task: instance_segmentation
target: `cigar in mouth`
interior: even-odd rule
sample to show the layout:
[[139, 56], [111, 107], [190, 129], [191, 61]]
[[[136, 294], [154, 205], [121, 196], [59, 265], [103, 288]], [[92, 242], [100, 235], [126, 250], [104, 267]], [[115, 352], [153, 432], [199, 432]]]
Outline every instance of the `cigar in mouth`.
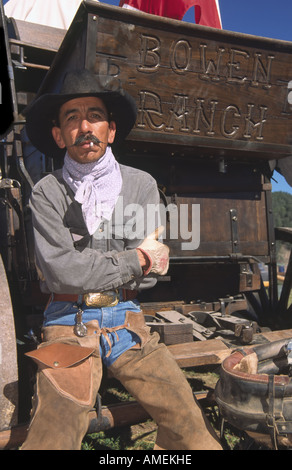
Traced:
[[91, 134], [85, 134], [87, 135], [82, 135], [76, 138], [75, 142], [70, 147], [81, 145], [86, 142], [90, 141], [90, 145], [91, 149], [94, 145], [98, 145], [105, 142], [100, 141], [98, 138]]

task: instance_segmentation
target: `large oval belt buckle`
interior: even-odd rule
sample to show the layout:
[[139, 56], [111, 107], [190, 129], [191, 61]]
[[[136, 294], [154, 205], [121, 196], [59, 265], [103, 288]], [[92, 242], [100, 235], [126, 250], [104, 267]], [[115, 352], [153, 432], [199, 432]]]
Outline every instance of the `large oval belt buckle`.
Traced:
[[119, 294], [118, 290], [111, 290], [107, 291], [98, 293], [89, 293], [84, 295], [84, 301], [87, 306], [92, 307], [102, 308], [105, 307], [112, 307], [118, 304], [119, 300]]

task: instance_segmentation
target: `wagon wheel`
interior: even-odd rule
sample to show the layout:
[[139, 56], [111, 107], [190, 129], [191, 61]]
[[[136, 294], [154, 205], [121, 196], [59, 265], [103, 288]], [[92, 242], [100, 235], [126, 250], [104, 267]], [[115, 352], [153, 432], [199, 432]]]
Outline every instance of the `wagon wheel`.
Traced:
[[0, 257], [0, 319], [1, 323], [0, 332], [0, 411], [0, 430], [8, 429], [17, 424], [18, 405], [18, 376], [17, 355], [15, 329], [12, 305], [6, 274], [1, 256]]

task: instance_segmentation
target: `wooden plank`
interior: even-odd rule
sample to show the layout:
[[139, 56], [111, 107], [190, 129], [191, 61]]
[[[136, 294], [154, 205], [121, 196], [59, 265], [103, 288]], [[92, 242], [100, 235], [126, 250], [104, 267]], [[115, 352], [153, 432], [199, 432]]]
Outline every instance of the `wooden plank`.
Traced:
[[[44, 50], [57, 52], [66, 34], [66, 30], [60, 29], [38, 24], [20, 20], [13, 19], [16, 31], [17, 39], [14, 43], [30, 46], [37, 48], [44, 49]], [[13, 39], [11, 42], [13, 43]]]
[[[231, 354], [233, 350], [243, 346], [230, 343], [228, 347], [226, 340], [224, 343], [220, 338], [201, 342], [203, 341], [195, 341], [191, 343], [172, 345], [167, 347], [176, 360], [180, 367], [194, 367], [196, 366], [221, 364], [223, 360]], [[287, 338], [292, 338], [292, 329], [286, 330], [266, 332], [254, 335], [253, 344], [245, 347], [254, 347], [260, 344], [272, 342]]]
[[193, 341], [195, 342], [168, 346], [169, 350], [174, 357], [180, 367], [192, 367], [196, 366], [221, 364], [223, 360], [231, 354], [231, 350], [222, 340], [218, 339], [202, 341]]
[[[281, 340], [281, 339], [292, 338], [292, 329], [288, 329], [286, 330], [273, 331], [269, 332], [261, 333], [262, 336], [266, 338], [269, 342]], [[257, 337], [257, 335], [254, 336]]]

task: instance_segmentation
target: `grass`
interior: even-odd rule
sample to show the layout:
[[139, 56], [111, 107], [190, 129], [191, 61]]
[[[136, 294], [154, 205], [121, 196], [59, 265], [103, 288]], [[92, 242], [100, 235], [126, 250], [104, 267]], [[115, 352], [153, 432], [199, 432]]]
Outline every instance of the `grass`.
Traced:
[[[156, 424], [151, 419], [137, 425], [111, 429], [106, 431], [90, 434], [85, 437], [82, 444], [82, 450], [152, 450], [155, 443], [157, 428]], [[219, 366], [213, 367], [207, 367], [191, 368], [183, 370], [186, 377], [191, 386], [193, 392], [210, 391], [214, 390], [219, 377]], [[124, 388], [118, 382], [110, 381], [109, 387], [105, 389], [102, 399], [102, 404], [105, 405], [131, 400], [132, 398]], [[213, 406], [204, 407], [204, 412], [214, 428], [218, 436], [220, 436], [220, 419], [217, 406]], [[240, 434], [238, 434], [227, 426], [224, 433], [225, 447], [235, 449], [240, 443], [241, 439]]]

